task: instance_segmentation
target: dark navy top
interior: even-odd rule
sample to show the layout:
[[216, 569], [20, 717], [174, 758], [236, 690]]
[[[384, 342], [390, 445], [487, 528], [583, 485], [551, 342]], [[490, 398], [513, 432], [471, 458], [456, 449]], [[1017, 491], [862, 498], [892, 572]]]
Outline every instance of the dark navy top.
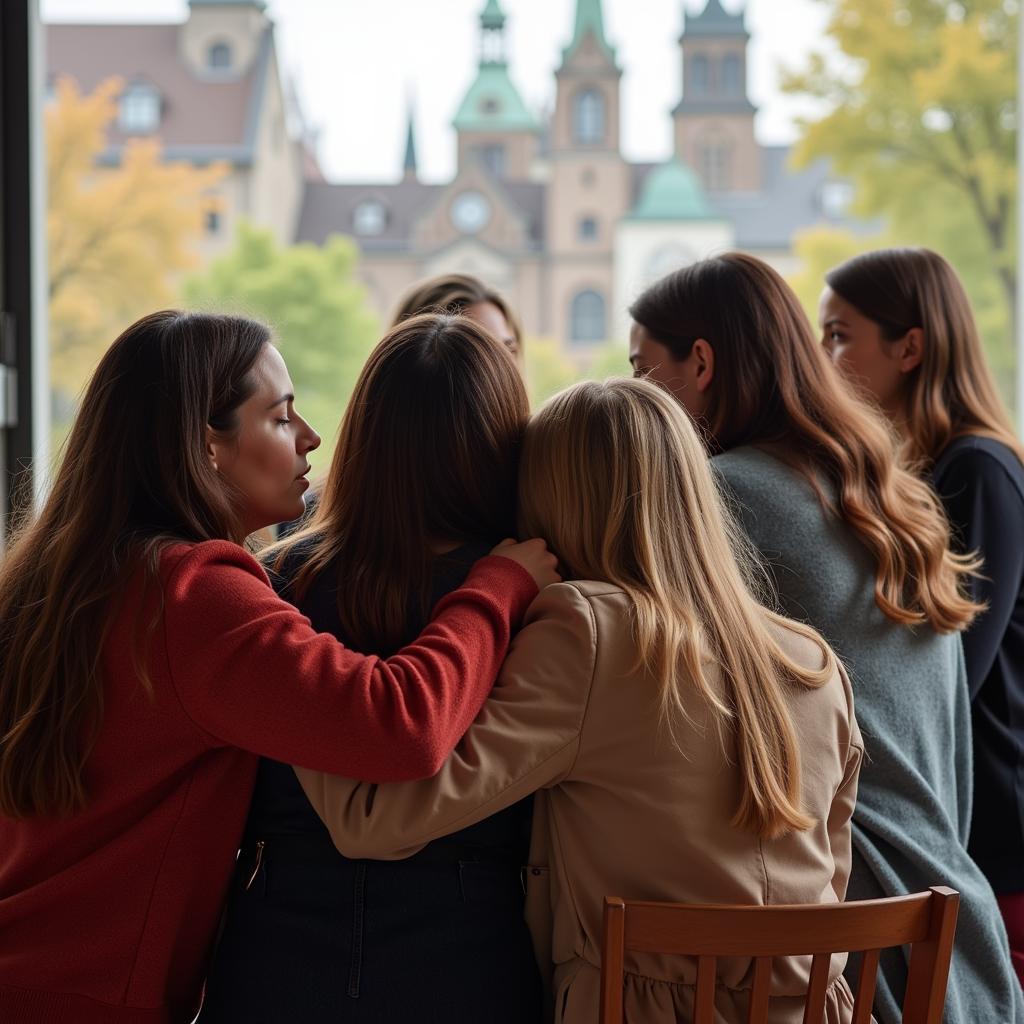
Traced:
[[933, 483], [945, 506], [960, 551], [977, 551], [983, 560], [982, 577], [971, 581], [972, 597], [989, 605], [963, 636], [968, 682], [971, 694], [974, 741], [974, 803], [969, 850], [997, 893], [1024, 893], [1024, 467], [1011, 449], [998, 441], [972, 436], [953, 440], [935, 462]]

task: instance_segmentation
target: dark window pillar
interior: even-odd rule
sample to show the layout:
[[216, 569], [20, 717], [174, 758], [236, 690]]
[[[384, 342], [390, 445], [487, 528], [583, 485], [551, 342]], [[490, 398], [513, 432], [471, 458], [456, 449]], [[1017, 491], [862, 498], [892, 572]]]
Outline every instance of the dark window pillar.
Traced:
[[37, 0], [5, 0], [0, 6], [0, 368], [0, 546], [9, 527], [12, 501], [22, 503], [41, 491], [48, 433], [48, 382], [45, 335], [46, 314], [45, 295], [44, 182], [42, 123], [42, 31]]

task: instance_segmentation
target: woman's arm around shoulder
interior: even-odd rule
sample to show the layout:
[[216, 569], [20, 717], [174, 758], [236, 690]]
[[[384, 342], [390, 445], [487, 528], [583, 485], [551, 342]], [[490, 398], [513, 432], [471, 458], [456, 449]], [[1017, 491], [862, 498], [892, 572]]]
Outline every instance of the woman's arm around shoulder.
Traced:
[[507, 557], [486, 557], [476, 564], [462, 587], [448, 595], [435, 609], [435, 618], [412, 643], [387, 660], [348, 650], [331, 635], [315, 633], [308, 619], [274, 593], [261, 566], [238, 545], [215, 540], [189, 548], [165, 574], [163, 623], [169, 674], [184, 711], [215, 745], [231, 745], [286, 762], [383, 781], [423, 778], [437, 771], [482, 704], [507, 650], [511, 634], [538, 589], [530, 573]]
[[497, 683], [480, 714], [436, 776], [420, 782], [374, 786], [299, 768], [295, 770], [311, 803], [326, 824], [339, 851], [350, 857], [389, 859], [412, 855], [424, 844], [480, 821], [539, 789], [557, 784], [569, 775], [578, 752], [596, 664], [598, 640], [594, 615], [588, 599], [571, 582], [547, 587], [528, 609], [525, 625], [514, 641]]

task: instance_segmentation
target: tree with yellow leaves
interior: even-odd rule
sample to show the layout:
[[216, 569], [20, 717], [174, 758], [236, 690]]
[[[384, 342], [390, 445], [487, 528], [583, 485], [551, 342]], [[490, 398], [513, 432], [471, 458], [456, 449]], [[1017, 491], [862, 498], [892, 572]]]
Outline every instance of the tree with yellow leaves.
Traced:
[[57, 81], [56, 99], [46, 112], [51, 378], [66, 403], [79, 392], [99, 358], [120, 331], [140, 315], [174, 302], [176, 277], [197, 261], [191, 244], [200, 237], [205, 196], [226, 171], [222, 164], [199, 169], [187, 164], [162, 162], [159, 142], [154, 139], [131, 140], [124, 148], [118, 167], [99, 167], [98, 159], [106, 146], [106, 129], [115, 115], [122, 82], [110, 78], [85, 96], [70, 78]]
[[[820, 120], [805, 122], [795, 157], [802, 164], [825, 156], [856, 185], [858, 215], [884, 218], [886, 244], [922, 244], [942, 251], [961, 273], [979, 313], [991, 356], [998, 367], [1010, 363], [1010, 329], [1015, 317], [1016, 52], [1018, 3], [1010, 0], [823, 0], [832, 10], [826, 33], [838, 54], [814, 54], [803, 69], [784, 77], [785, 88], [824, 100], [832, 112]], [[803, 240], [807, 256], [820, 256], [838, 242], [817, 236]], [[848, 236], [838, 249], [856, 248], [856, 239]]]

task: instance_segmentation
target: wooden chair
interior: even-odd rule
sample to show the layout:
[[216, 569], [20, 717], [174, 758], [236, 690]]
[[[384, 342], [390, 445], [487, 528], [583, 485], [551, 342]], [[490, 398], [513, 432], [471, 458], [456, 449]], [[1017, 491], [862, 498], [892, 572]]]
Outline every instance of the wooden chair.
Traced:
[[901, 897], [828, 905], [756, 906], [710, 906], [628, 901], [612, 896], [604, 901], [600, 1024], [623, 1024], [624, 951], [695, 956], [698, 964], [693, 1024], [711, 1024], [714, 1017], [716, 957], [755, 957], [754, 971], [747, 1024], [767, 1024], [773, 956], [813, 955], [803, 1024], [822, 1024], [832, 952], [864, 952], [856, 990], [853, 1024], [869, 1024], [881, 949], [912, 944], [908, 982], [903, 1009], [903, 1024], [941, 1024], [960, 895], [947, 887], [932, 887], [930, 891]]

